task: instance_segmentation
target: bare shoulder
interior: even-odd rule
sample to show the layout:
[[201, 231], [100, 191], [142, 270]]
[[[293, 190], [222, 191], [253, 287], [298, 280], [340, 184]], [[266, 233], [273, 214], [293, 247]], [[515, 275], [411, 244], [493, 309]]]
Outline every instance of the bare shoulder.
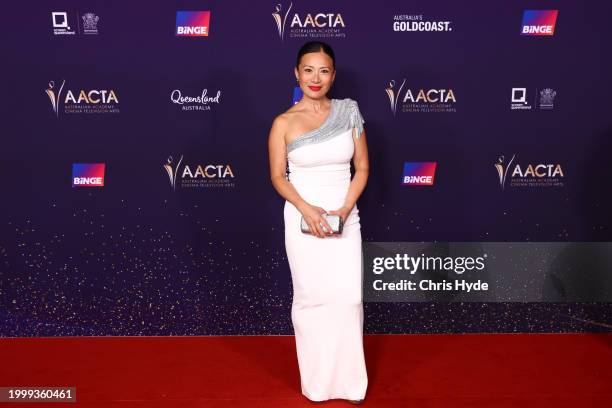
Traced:
[[276, 143], [284, 143], [287, 134], [290, 127], [292, 117], [291, 113], [287, 111], [280, 114], [275, 117], [272, 123], [269, 138], [271, 142], [273, 141]]
[[288, 124], [289, 124], [294, 120], [302, 113], [304, 109], [301, 105], [295, 104], [288, 109], [276, 117]]
[[273, 130], [284, 135], [289, 131], [291, 127], [299, 117], [302, 110], [301, 106], [294, 105], [288, 109], [284, 112], [275, 117], [272, 126]]

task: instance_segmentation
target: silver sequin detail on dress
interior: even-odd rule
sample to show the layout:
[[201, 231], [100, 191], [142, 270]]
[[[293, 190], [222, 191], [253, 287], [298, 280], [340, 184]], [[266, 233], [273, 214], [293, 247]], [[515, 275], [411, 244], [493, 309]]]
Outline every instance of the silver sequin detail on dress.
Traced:
[[357, 102], [349, 98], [344, 99], [332, 99], [331, 102], [330, 112], [328, 116], [321, 126], [303, 134], [292, 141], [287, 146], [287, 153], [299, 147], [310, 144], [323, 142], [337, 136], [348, 129], [357, 128], [357, 138], [360, 137], [364, 129], [363, 124], [365, 122], [359, 110]]

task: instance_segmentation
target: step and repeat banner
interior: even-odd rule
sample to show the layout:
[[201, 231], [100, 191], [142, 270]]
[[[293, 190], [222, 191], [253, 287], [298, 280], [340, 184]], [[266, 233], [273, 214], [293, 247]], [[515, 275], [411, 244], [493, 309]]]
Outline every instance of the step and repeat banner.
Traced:
[[0, 336], [291, 334], [292, 282], [284, 248], [283, 200], [271, 186], [266, 142], [273, 119], [292, 105], [296, 89], [293, 70], [298, 49], [308, 40], [327, 41], [336, 52], [337, 77], [329, 97], [356, 99], [364, 118], [370, 157], [370, 180], [359, 201], [364, 249], [364, 300], [366, 333], [611, 331], [611, 247], [612, 114], [609, 4], [593, 1], [433, 2], [277, 1], [90, 1], [12, 2], [5, 5], [3, 60], [0, 244]]

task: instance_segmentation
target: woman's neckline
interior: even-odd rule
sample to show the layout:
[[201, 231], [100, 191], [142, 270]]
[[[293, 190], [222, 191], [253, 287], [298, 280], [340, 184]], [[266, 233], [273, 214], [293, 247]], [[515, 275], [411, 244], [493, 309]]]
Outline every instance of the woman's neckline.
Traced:
[[335, 105], [335, 99], [333, 98], [331, 99], [330, 100], [330, 108], [327, 116], [321, 124], [317, 127], [303, 133], [299, 135], [290, 141], [287, 145], [287, 147], [288, 147], [296, 141], [311, 133], [316, 131], [322, 128], [330, 119], [333, 113], [333, 112]]

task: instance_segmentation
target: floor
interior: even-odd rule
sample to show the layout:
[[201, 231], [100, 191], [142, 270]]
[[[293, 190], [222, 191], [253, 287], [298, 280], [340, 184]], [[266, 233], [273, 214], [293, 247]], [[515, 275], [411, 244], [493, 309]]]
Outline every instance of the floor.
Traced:
[[[226, 336], [220, 337], [71, 337], [49, 338], [0, 338], [0, 387], [17, 386], [74, 386], [77, 391], [77, 403], [19, 403], [18, 407], [148, 407], [351, 407], [347, 401], [310, 402], [301, 395], [293, 336]], [[369, 381], [364, 407], [608, 407], [612, 398], [612, 334], [437, 334], [433, 335], [366, 335], [364, 339]]]

